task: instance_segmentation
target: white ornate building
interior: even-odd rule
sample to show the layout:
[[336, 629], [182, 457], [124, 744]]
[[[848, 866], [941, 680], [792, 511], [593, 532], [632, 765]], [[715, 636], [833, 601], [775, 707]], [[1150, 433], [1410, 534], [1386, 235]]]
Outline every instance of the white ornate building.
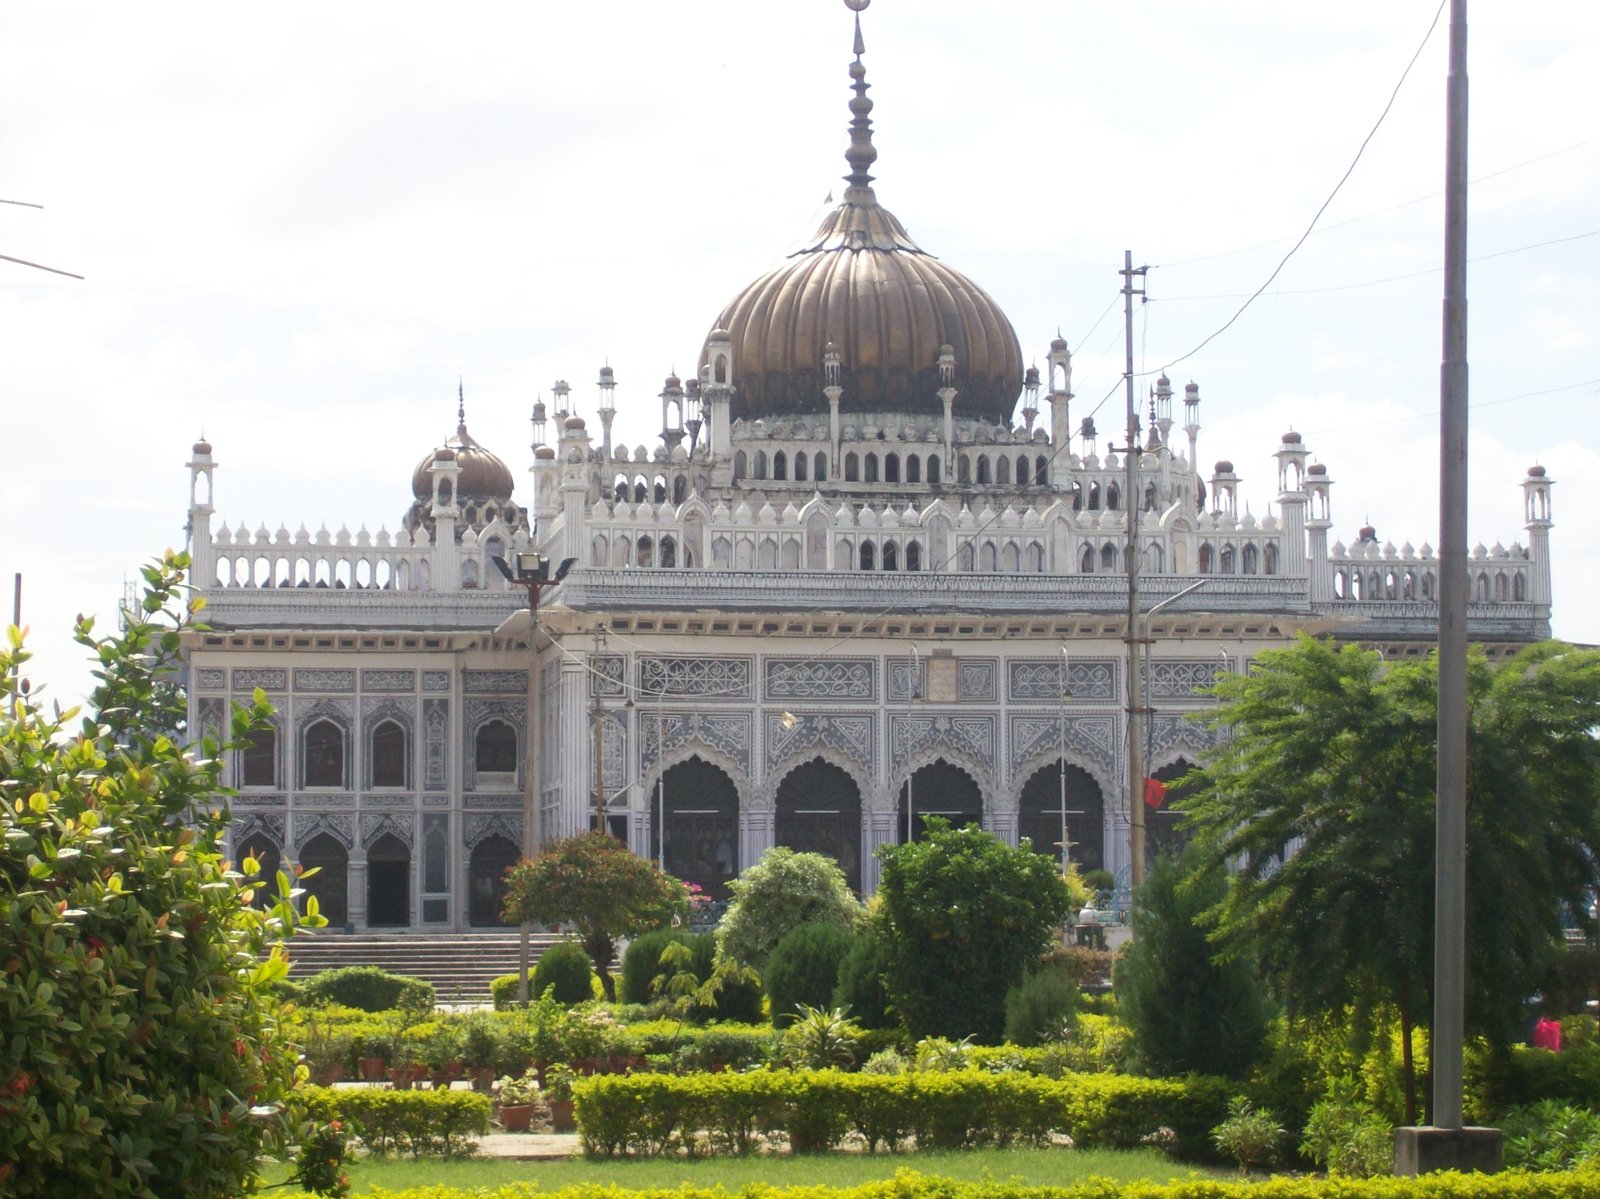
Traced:
[[[867, 892], [877, 883], [873, 851], [935, 811], [1059, 853], [1063, 770], [1073, 861], [1127, 871], [1127, 505], [1138, 507], [1142, 609], [1205, 582], [1151, 619], [1145, 682], [1149, 774], [1174, 779], [1206, 745], [1209, 731], [1191, 719], [1212, 679], [1306, 629], [1383, 647], [1391, 656], [1427, 653], [1435, 634], [1437, 562], [1430, 547], [1381, 543], [1371, 528], [1331, 545], [1333, 478], [1293, 431], [1276, 444], [1277, 504], [1262, 519], [1240, 511], [1233, 463], [1199, 468], [1200, 389], [1160, 380], [1151, 394], [1131, 495], [1122, 453], [1072, 413], [1072, 354], [1059, 338], [1046, 351], [1047, 373], [1028, 368], [1009, 320], [977, 285], [918, 247], [871, 191], [871, 107], [857, 40], [846, 195], [805, 248], [741, 292], [714, 321], [694, 379], [665, 381], [659, 446], [613, 446], [614, 376], [603, 367], [591, 421], [579, 416], [563, 382], [550, 412], [536, 404], [528, 506], [516, 503], [513, 473], [460, 427], [412, 472], [412, 504], [395, 534], [215, 525], [211, 445], [197, 442], [190, 464], [192, 549], [212, 628], [189, 642], [192, 721], [220, 729], [229, 703], [262, 687], [277, 706], [274, 734], [234, 761], [235, 846], [322, 867], [314, 886], [335, 924], [446, 930], [495, 923], [498, 878], [523, 841], [526, 784], [541, 841], [590, 824], [598, 773], [612, 829], [653, 857], [664, 821], [666, 868], [715, 890], [774, 843], [824, 850]], [[1528, 543], [1473, 550], [1469, 632], [1495, 654], [1549, 635], [1551, 481], [1535, 466], [1522, 482]], [[530, 639], [525, 596], [491, 562], [532, 547], [573, 569], [540, 603], [538, 636]], [[1149, 813], [1152, 850], [1176, 836], [1165, 810]]]

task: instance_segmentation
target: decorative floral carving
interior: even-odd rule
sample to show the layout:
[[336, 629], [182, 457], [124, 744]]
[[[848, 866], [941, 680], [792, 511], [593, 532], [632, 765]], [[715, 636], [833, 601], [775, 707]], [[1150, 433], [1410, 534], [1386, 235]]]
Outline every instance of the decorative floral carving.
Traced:
[[220, 690], [226, 687], [227, 678], [226, 670], [203, 668], [196, 671], [197, 688], [204, 690]]
[[[1059, 703], [1063, 694], [1062, 661], [1059, 656], [1053, 659], [1048, 658], [1011, 660], [1008, 664], [1008, 695], [1012, 702], [1042, 700]], [[1067, 702], [1112, 699], [1117, 698], [1117, 672], [1115, 663], [1109, 660], [1092, 660], [1070, 660], [1070, 672], [1066, 682]]]
[[766, 696], [770, 700], [793, 699], [849, 699], [872, 700], [876, 693], [872, 663], [865, 659], [809, 659], [766, 659], [764, 663]]
[[1149, 679], [1150, 695], [1155, 698], [1178, 698], [1182, 697], [1205, 698], [1204, 690], [1214, 685], [1219, 678], [1232, 672], [1229, 667], [1217, 659], [1179, 660], [1155, 658], [1150, 664]]
[[465, 672], [464, 688], [467, 693], [502, 693], [509, 694], [526, 693], [528, 686], [528, 679], [526, 671], [508, 670], [469, 670]]
[[270, 692], [287, 690], [287, 671], [283, 669], [251, 668], [235, 668], [232, 672], [231, 687], [234, 692], [249, 693], [257, 687]]
[[416, 683], [416, 671], [407, 669], [372, 669], [361, 671], [361, 689], [366, 692], [405, 692], [414, 690]]
[[644, 657], [639, 661], [640, 691], [647, 697], [698, 697], [751, 698], [752, 660], [746, 658]]
[[447, 790], [447, 737], [449, 721], [449, 700], [430, 697], [424, 700], [424, 789], [431, 791]]
[[876, 771], [874, 723], [870, 716], [827, 713], [796, 714], [792, 723], [786, 726], [784, 713], [768, 712], [765, 717], [766, 770], [770, 772], [787, 759], [804, 754], [816, 747], [829, 747], [863, 766], [870, 775]]
[[294, 670], [294, 687], [296, 691], [323, 692], [349, 692], [355, 690], [355, 671], [348, 669], [298, 668]]
[[451, 672], [441, 670], [424, 670], [422, 674], [422, 690], [426, 692], [448, 692], [451, 688]]

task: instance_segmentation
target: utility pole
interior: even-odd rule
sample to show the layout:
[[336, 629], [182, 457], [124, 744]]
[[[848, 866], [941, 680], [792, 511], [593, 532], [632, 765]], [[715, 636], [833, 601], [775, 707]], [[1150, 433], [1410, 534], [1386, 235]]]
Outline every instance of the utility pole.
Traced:
[[604, 713], [602, 706], [599, 670], [599, 663], [606, 644], [606, 629], [602, 623], [596, 632], [592, 660], [594, 665], [590, 672], [590, 685], [593, 691], [592, 713], [593, 735], [593, 762], [594, 776], [593, 783], [595, 832], [607, 833], [607, 800], [605, 788], [603, 739]]
[[1144, 883], [1146, 827], [1143, 791], [1144, 751], [1142, 694], [1139, 666], [1139, 475], [1140, 431], [1134, 387], [1133, 354], [1133, 297], [1143, 298], [1146, 267], [1133, 268], [1131, 251], [1125, 251], [1122, 292], [1125, 302], [1125, 364], [1126, 424], [1124, 505], [1127, 518], [1126, 560], [1127, 590], [1127, 646], [1128, 810], [1130, 825], [1130, 885], [1135, 890]]

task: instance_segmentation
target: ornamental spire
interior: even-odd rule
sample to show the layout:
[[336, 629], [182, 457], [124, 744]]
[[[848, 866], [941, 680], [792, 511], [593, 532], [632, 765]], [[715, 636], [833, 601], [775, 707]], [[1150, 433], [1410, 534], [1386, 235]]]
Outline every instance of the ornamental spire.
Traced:
[[466, 428], [464, 414], [464, 382], [458, 375], [458, 430], [464, 434]]
[[858, 14], [867, 7], [871, 0], [845, 0], [846, 6], [856, 13], [853, 49], [856, 57], [849, 70], [855, 95], [849, 105], [852, 115], [850, 126], [850, 146], [845, 155], [852, 172], [845, 177], [850, 186], [844, 197], [845, 203], [869, 205], [877, 203], [870, 185], [874, 177], [867, 173], [878, 155], [872, 141], [870, 113], [874, 104], [866, 95], [869, 85], [865, 81], [865, 68], [861, 60], [865, 48]]

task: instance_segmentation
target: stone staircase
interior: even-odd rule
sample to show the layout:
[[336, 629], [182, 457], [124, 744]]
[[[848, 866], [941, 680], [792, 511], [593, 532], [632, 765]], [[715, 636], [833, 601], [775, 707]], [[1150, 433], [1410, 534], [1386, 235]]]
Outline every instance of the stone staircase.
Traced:
[[[376, 965], [389, 972], [427, 980], [434, 985], [441, 1004], [488, 1002], [491, 980], [518, 971], [519, 935], [515, 929], [459, 933], [350, 934], [325, 930], [295, 937], [289, 948], [291, 979], [303, 979], [324, 970], [355, 965]], [[531, 961], [536, 962], [542, 950], [560, 939], [557, 935], [537, 931], [530, 936]]]

